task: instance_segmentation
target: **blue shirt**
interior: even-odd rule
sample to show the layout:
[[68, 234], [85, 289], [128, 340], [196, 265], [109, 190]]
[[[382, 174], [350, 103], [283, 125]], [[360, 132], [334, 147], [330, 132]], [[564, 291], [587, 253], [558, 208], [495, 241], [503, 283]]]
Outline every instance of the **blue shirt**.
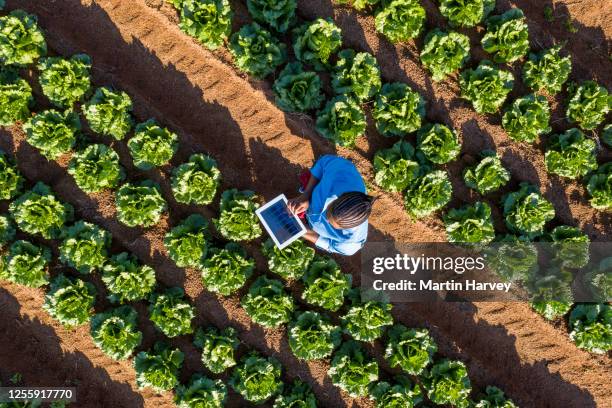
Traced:
[[306, 216], [311, 228], [320, 235], [315, 244], [318, 247], [326, 251], [346, 255], [353, 255], [362, 248], [366, 241], [368, 229], [368, 221], [349, 229], [336, 229], [327, 221], [326, 210], [329, 205], [343, 193], [354, 191], [365, 193], [365, 185], [361, 176], [354, 164], [349, 160], [333, 155], [325, 155], [320, 158], [311, 169], [311, 174], [319, 181], [313, 190]]

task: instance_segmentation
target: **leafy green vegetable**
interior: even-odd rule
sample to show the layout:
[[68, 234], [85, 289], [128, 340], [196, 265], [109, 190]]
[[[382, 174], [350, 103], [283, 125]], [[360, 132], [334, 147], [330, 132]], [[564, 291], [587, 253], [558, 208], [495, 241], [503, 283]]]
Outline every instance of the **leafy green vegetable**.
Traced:
[[134, 360], [134, 365], [136, 373], [136, 384], [141, 389], [149, 387], [158, 392], [170, 390], [177, 386], [179, 382], [178, 377], [180, 369], [184, 360], [184, 354], [178, 349], [172, 349], [163, 342], [156, 342], [152, 351], [143, 351], [137, 354]]
[[468, 398], [471, 391], [471, 384], [467, 374], [467, 370], [464, 363], [460, 361], [453, 361], [444, 359], [435, 364], [423, 379], [423, 383], [427, 392], [428, 397], [433, 403], [442, 405], [447, 404], [457, 406], [464, 406], [468, 402]]
[[305, 288], [302, 294], [302, 299], [311, 304], [335, 312], [344, 304], [344, 297], [348, 292], [351, 286], [351, 275], [343, 274], [335, 261], [331, 258], [315, 257], [308, 270], [302, 278]]
[[612, 163], [608, 162], [608, 163], [601, 165], [594, 174], [590, 176], [587, 186], [587, 191], [591, 197], [590, 202], [591, 206], [597, 209], [604, 210], [612, 208]]
[[24, 181], [24, 179], [17, 167], [13, 159], [7, 155], [0, 148], [0, 200], [8, 200], [14, 198], [21, 192]]
[[116, 360], [124, 360], [130, 357], [136, 348], [141, 344], [142, 338], [142, 334], [138, 329], [137, 314], [136, 310], [129, 306], [122, 306], [115, 309], [94, 315], [91, 319], [91, 335], [94, 343], [108, 356]]
[[459, 209], [451, 209], [444, 217], [445, 228], [449, 242], [458, 243], [465, 243], [485, 245], [492, 241], [496, 237], [491, 215], [491, 209], [487, 203], [480, 202], [476, 202], [472, 205], [467, 205]]
[[604, 143], [611, 148], [612, 148], [612, 124], [609, 124], [604, 127], [602, 134], [600, 136], [603, 143]]
[[219, 374], [236, 365], [235, 354], [240, 342], [237, 336], [237, 331], [232, 327], [227, 327], [221, 330], [211, 326], [205, 330], [201, 329], [197, 330], [194, 341], [194, 345], [202, 350], [201, 360], [205, 367], [215, 374]]
[[18, 227], [23, 231], [29, 234], [36, 235], [40, 235], [45, 239], [57, 238], [60, 234], [64, 224], [73, 219], [73, 208], [69, 204], [65, 204], [57, 199], [50, 188], [42, 182], [38, 182], [32, 189], [26, 192], [10, 204], [9, 210]]
[[555, 94], [561, 91], [563, 84], [567, 81], [572, 68], [571, 56], [561, 57], [559, 54], [561, 47], [560, 45], [542, 51], [539, 53], [530, 53], [529, 58], [523, 66], [523, 82], [530, 88], [535, 91], [545, 90], [551, 94]]
[[552, 204], [541, 195], [537, 187], [525, 182], [522, 182], [518, 191], [507, 194], [502, 200], [503, 209], [506, 225], [511, 231], [519, 233], [531, 238], [541, 235], [546, 223], [554, 218], [555, 214], [555, 210]]
[[390, 329], [388, 334], [389, 338], [385, 351], [385, 358], [392, 368], [400, 368], [407, 373], [413, 375], [420, 375], [433, 360], [433, 356], [437, 350], [437, 345], [426, 329], [408, 329], [404, 326], [400, 324], [396, 324]]
[[557, 319], [567, 314], [572, 306], [572, 302], [567, 302], [556, 300], [540, 300], [531, 302], [531, 306], [535, 311], [546, 319], [552, 321]]
[[375, 23], [377, 31], [387, 37], [390, 42], [395, 43], [409, 40], [418, 36], [422, 30], [426, 17], [425, 9], [421, 6], [418, 0], [384, 0], [375, 17]]
[[429, 33], [425, 38], [425, 43], [420, 55], [422, 64], [431, 72], [434, 81], [439, 81], [443, 80], [449, 75], [463, 67], [464, 63], [470, 58], [470, 45], [469, 38], [465, 35], [453, 31], [447, 32], [442, 31], [436, 28]]
[[408, 214], [414, 218], [422, 218], [444, 207], [450, 200], [452, 196], [452, 186], [446, 172], [441, 170], [435, 170], [417, 178], [407, 190], [404, 197], [405, 207]]
[[295, 13], [297, 6], [297, 0], [247, 0], [247, 5], [249, 12], [254, 19], [260, 23], [269, 25], [275, 30], [282, 33], [286, 32], [293, 24], [296, 18]]
[[370, 359], [360, 344], [353, 340], [344, 343], [334, 355], [328, 374], [331, 377], [332, 383], [348, 393], [352, 397], [367, 396], [369, 384], [378, 380], [378, 373], [379, 367], [375, 360]]
[[43, 308], [54, 318], [66, 327], [71, 327], [83, 324], [89, 321], [95, 302], [96, 290], [93, 284], [77, 279], [70, 279], [61, 274], [51, 281], [51, 286], [50, 290], [45, 297], [45, 301]]
[[589, 261], [589, 252], [590, 240], [587, 234], [583, 233], [579, 228], [565, 225], [555, 227], [546, 238], [552, 242], [551, 247], [553, 252], [553, 256], [563, 267], [572, 268], [581, 268], [587, 265]]
[[480, 23], [492, 12], [495, 7], [495, 0], [440, 0], [440, 5], [439, 7], [441, 14], [449, 20], [449, 24], [454, 27], [472, 27]]
[[479, 402], [475, 403], [474, 408], [519, 408], [512, 400], [506, 398], [503, 391], [497, 387], [491, 386], [486, 386], [486, 394], [481, 398]]
[[612, 311], [608, 304], [590, 304], [586, 303], [577, 305], [572, 311], [569, 318], [570, 334], [570, 338], [575, 342], [578, 347], [594, 353], [604, 354], [612, 350]]
[[281, 378], [281, 365], [277, 360], [271, 357], [264, 357], [255, 352], [251, 352], [242, 359], [240, 364], [235, 368], [229, 381], [232, 388], [246, 400], [255, 404], [261, 404], [271, 397], [281, 392], [283, 385]]
[[262, 252], [267, 259], [270, 271], [288, 280], [292, 280], [301, 278], [308, 268], [315, 255], [315, 250], [307, 245], [301, 240], [297, 240], [287, 247], [281, 250], [277, 247], [270, 238], [262, 246]]
[[90, 273], [102, 267], [106, 261], [108, 256], [108, 251], [111, 241], [111, 234], [97, 225], [86, 222], [81, 220], [65, 230], [64, 235], [64, 239], [59, 248], [61, 262], [76, 269], [83, 274]]
[[14, 239], [16, 233], [15, 226], [10, 216], [6, 215], [0, 215], [0, 250], [2, 250], [4, 246]]
[[255, 22], [242, 26], [240, 30], [232, 35], [230, 41], [229, 49], [233, 56], [236, 66], [242, 71], [261, 79], [264, 78], [275, 71], [277, 67], [285, 62], [287, 57], [285, 44], [281, 42], [270, 33]]
[[40, 71], [39, 82], [45, 96], [55, 105], [61, 108], [72, 108], [75, 103], [81, 101], [84, 96], [89, 92], [91, 85], [90, 77], [91, 61], [90, 57], [85, 54], [75, 54], [70, 59], [59, 57], [52, 57], [44, 58], [39, 61], [38, 68]]
[[2, 278], [14, 283], [36, 288], [46, 285], [49, 281], [48, 264], [51, 259], [51, 253], [49, 249], [45, 247], [36, 245], [24, 240], [17, 240], [10, 246], [5, 260], [0, 259], [0, 274]]
[[376, 408], [412, 408], [419, 404], [423, 399], [418, 384], [413, 384], [407, 376], [397, 376], [395, 379], [396, 384], [392, 385], [385, 381], [381, 381], [371, 388], [371, 394], [370, 398], [376, 401]]
[[168, 252], [171, 259], [175, 262], [177, 266], [182, 268], [186, 267], [197, 268], [202, 264], [208, 252], [210, 234], [207, 229], [208, 223], [205, 218], [198, 214], [192, 214], [166, 234], [164, 238], [164, 244]]
[[586, 273], [583, 278], [585, 285], [590, 291], [594, 299], [600, 302], [608, 302], [612, 297], [612, 257], [608, 257], [601, 260], [597, 268], [594, 268]]
[[220, 380], [214, 380], [206, 377], [200, 374], [194, 374], [191, 379], [188, 385], [178, 385], [175, 389], [175, 403], [178, 408], [192, 408], [196, 407], [207, 408], [220, 408], [224, 407], [227, 396], [227, 386]]
[[485, 253], [486, 265], [500, 277], [505, 282], [511, 282], [519, 280], [527, 281], [538, 269], [538, 252], [536, 247], [526, 237], [518, 237], [514, 235], [505, 235], [489, 246]]
[[167, 206], [160, 192], [159, 186], [150, 180], [145, 180], [139, 184], [127, 183], [123, 184], [118, 190], [115, 197], [115, 203], [117, 211], [117, 218], [124, 224], [130, 227], [149, 227], [157, 223], [160, 219]]
[[234, 241], [249, 241], [257, 238], [261, 236], [262, 232], [259, 221], [255, 213], [260, 204], [257, 201], [257, 197], [254, 192], [248, 190], [240, 191], [236, 189], [231, 189], [223, 192], [220, 205], [220, 215], [218, 219], [213, 219], [214, 226], [224, 238]]
[[81, 128], [79, 117], [75, 112], [67, 111], [63, 113], [53, 110], [48, 110], [37, 114], [24, 123], [23, 128], [26, 134], [26, 142], [40, 150], [41, 154], [50, 160], [58, 159], [61, 155], [71, 150], [76, 141], [77, 135]]
[[84, 149], [75, 153], [72, 158], [67, 169], [68, 173], [72, 175], [78, 187], [87, 193], [94, 193], [106, 189], [115, 189], [125, 177], [125, 172], [120, 163], [118, 154], [111, 148], [103, 144], [91, 144]]
[[297, 379], [293, 383], [288, 391], [277, 397], [272, 408], [317, 408], [316, 398], [309, 385]]
[[550, 111], [548, 103], [545, 97], [537, 95], [531, 94], [524, 97], [516, 99], [503, 115], [502, 122], [503, 127], [512, 139], [520, 142], [522, 141], [532, 143], [537, 140], [538, 136], [549, 132], [552, 130], [549, 124], [550, 118]]
[[32, 96], [32, 90], [30, 86], [24, 79], [20, 78], [15, 70], [0, 69], [0, 126], [9, 126], [18, 121], [25, 121], [30, 115], [29, 107], [33, 104], [34, 100]]
[[330, 57], [342, 46], [342, 36], [340, 28], [335, 25], [331, 19], [318, 18], [318, 19], [304, 24], [293, 31], [293, 47], [295, 55], [298, 61], [311, 66], [317, 71], [322, 71], [328, 68], [330, 63]]
[[612, 105], [612, 96], [609, 95], [607, 89], [593, 81], [584, 81], [580, 86], [573, 84], [567, 89], [570, 96], [566, 115], [569, 121], [578, 124], [583, 130], [593, 130], [603, 122]]
[[513, 8], [500, 15], [493, 16], [487, 19], [487, 32], [484, 36], [481, 41], [484, 50], [493, 55], [494, 61], [498, 63], [506, 63], [515, 61], [526, 55], [529, 50], [529, 34], [525, 16], [522, 10], [518, 8]]
[[228, 37], [231, 32], [231, 26], [233, 14], [228, 0], [183, 0], [180, 9], [180, 28], [187, 34], [195, 38], [207, 48], [214, 50], [221, 46]]
[[335, 93], [339, 95], [353, 95], [359, 102], [363, 102], [372, 98], [380, 91], [381, 85], [381, 76], [379, 67], [376, 58], [371, 54], [367, 52], [361, 52], [357, 53], [352, 49], [344, 49], [338, 53], [338, 60], [335, 66], [332, 81], [332, 87]]
[[110, 293], [108, 297], [112, 302], [124, 302], [135, 301], [145, 299], [150, 295], [156, 284], [156, 279], [155, 272], [150, 266], [144, 265], [140, 265], [136, 257], [126, 252], [123, 252], [111, 257], [109, 261], [104, 265], [102, 275], [102, 280], [106, 285]]
[[153, 293], [149, 299], [150, 304], [149, 309], [150, 319], [160, 331], [170, 338], [185, 334], [189, 334], [193, 332], [191, 322], [195, 316], [195, 308], [184, 300], [184, 290], [178, 287], [168, 288], [164, 293]]
[[571, 308], [573, 301], [573, 296], [571, 286], [574, 275], [561, 267], [553, 266], [543, 274], [536, 274], [527, 281], [527, 289], [531, 297], [530, 302], [533, 309], [547, 319], [552, 320], [556, 319], [566, 314]]
[[402, 136], [415, 131], [421, 127], [422, 120], [425, 115], [425, 101], [421, 95], [415, 91], [412, 91], [408, 85], [400, 82], [384, 84], [376, 99], [372, 115], [375, 120], [378, 131], [384, 136]]
[[378, 151], [374, 156], [373, 163], [376, 184], [387, 191], [394, 192], [404, 191], [416, 178], [419, 174], [420, 165], [414, 158], [414, 149], [410, 142], [404, 140], [400, 140], [394, 144], [391, 148]]
[[19, 65], [21, 66], [31, 64], [40, 57], [45, 55], [47, 51], [47, 47], [44, 36], [37, 23], [37, 17], [22, 10], [18, 9], [0, 18], [0, 62], [4, 65]]
[[331, 141], [335, 144], [342, 146], [350, 147], [354, 146], [356, 139], [364, 134], [366, 129], [366, 118], [364, 112], [355, 100], [346, 96], [337, 96], [328, 101], [324, 108], [317, 113], [316, 128], [320, 134]]
[[579, 129], [573, 128], [562, 134], [553, 135], [550, 139], [547, 151], [545, 153], [545, 163], [548, 172], [572, 179], [574, 179], [584, 176], [591, 171], [597, 169], [597, 163], [595, 154], [596, 144], [592, 139], [588, 139]]
[[461, 144], [455, 132], [446, 126], [441, 124], [427, 124], [418, 131], [417, 136], [418, 147], [423, 153], [427, 159], [434, 163], [441, 164], [447, 163], [453, 160], [459, 155], [461, 148]]
[[122, 140], [130, 130], [133, 123], [130, 113], [132, 109], [132, 103], [131, 99], [127, 93], [120, 91], [114, 91], [108, 88], [102, 87], [96, 90], [92, 98], [81, 107], [91, 129], [95, 132], [103, 135], [110, 136], [117, 140]]
[[293, 62], [288, 64], [281, 72], [273, 85], [273, 90], [275, 94], [275, 102], [280, 109], [289, 112], [305, 112], [311, 110], [320, 108], [321, 104], [325, 98], [321, 90], [321, 81], [318, 75], [312, 71], [304, 71], [301, 63], [297, 62]]
[[510, 179], [510, 173], [503, 165], [498, 155], [492, 152], [485, 152], [481, 161], [474, 166], [465, 168], [463, 176], [464, 182], [468, 187], [477, 191], [482, 195], [496, 191], [507, 184]]
[[218, 168], [215, 160], [209, 156], [201, 154], [194, 154], [190, 156], [189, 161], [173, 169], [172, 174], [172, 191], [175, 198], [178, 202], [186, 204], [206, 205], [211, 203], [215, 196], [221, 180], [221, 173]]
[[312, 311], [300, 312], [296, 317], [289, 325], [287, 329], [289, 345], [294, 355], [299, 359], [308, 360], [322, 359], [330, 356], [336, 347], [338, 347], [341, 341], [341, 331], [340, 327], [333, 325], [327, 317]]
[[463, 98], [470, 100], [478, 113], [494, 113], [498, 111], [506, 99], [514, 84], [514, 78], [511, 72], [497, 69], [488, 60], [482, 60], [476, 70], [468, 69], [462, 72], [459, 81]]
[[393, 317], [391, 313], [392, 305], [388, 303], [377, 302], [373, 301], [370, 301], [352, 306], [342, 319], [345, 331], [349, 334], [356, 340], [367, 342], [371, 342], [381, 337], [387, 327], [393, 325]]
[[148, 170], [154, 167], [158, 167], [168, 163], [175, 153], [178, 147], [178, 136], [174, 133], [165, 128], [160, 127], [152, 118], [145, 122], [138, 124], [135, 129], [135, 134], [128, 142], [128, 147], [135, 166], [142, 170]]
[[289, 321], [295, 307], [292, 296], [285, 291], [283, 283], [279, 280], [273, 279], [269, 279], [264, 276], [260, 276], [251, 286], [248, 293], [241, 299], [241, 305], [252, 320], [257, 323], [267, 328], [276, 328]]
[[224, 249], [211, 248], [208, 257], [201, 266], [203, 283], [207, 290], [227, 296], [235, 292], [243, 286], [248, 278], [251, 276], [255, 265], [253, 260], [248, 258], [245, 250], [239, 245], [235, 243], [228, 243]]

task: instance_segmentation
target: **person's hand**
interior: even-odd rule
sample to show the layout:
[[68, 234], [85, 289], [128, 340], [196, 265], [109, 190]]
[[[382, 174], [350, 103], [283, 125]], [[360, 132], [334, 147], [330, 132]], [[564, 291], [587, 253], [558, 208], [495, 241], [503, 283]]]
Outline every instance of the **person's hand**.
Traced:
[[303, 194], [295, 198], [289, 200], [287, 204], [288, 207], [291, 212], [297, 215], [304, 212], [308, 209], [309, 205], [309, 198]]

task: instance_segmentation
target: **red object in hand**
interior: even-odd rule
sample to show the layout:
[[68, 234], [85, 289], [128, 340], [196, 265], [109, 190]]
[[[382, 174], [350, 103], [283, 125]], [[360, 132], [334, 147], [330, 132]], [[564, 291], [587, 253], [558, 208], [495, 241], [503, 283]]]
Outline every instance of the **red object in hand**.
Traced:
[[[309, 182], [311, 177], [311, 173], [309, 169], [306, 169], [301, 172], [299, 176], [299, 180], [301, 187], [302, 190], [304, 190]], [[305, 219], [306, 214], [304, 213], [306, 212], [303, 212], [296, 215], [301, 219]]]

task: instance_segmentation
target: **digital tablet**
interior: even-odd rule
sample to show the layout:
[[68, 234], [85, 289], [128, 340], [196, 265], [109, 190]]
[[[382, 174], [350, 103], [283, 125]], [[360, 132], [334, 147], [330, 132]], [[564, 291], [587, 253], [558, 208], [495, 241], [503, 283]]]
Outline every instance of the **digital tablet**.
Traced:
[[298, 217], [290, 211], [287, 205], [287, 199], [284, 194], [281, 194], [258, 209], [256, 210], [256, 214], [262, 223], [276, 245], [279, 249], [283, 249], [302, 236], [306, 233], [306, 228]]

